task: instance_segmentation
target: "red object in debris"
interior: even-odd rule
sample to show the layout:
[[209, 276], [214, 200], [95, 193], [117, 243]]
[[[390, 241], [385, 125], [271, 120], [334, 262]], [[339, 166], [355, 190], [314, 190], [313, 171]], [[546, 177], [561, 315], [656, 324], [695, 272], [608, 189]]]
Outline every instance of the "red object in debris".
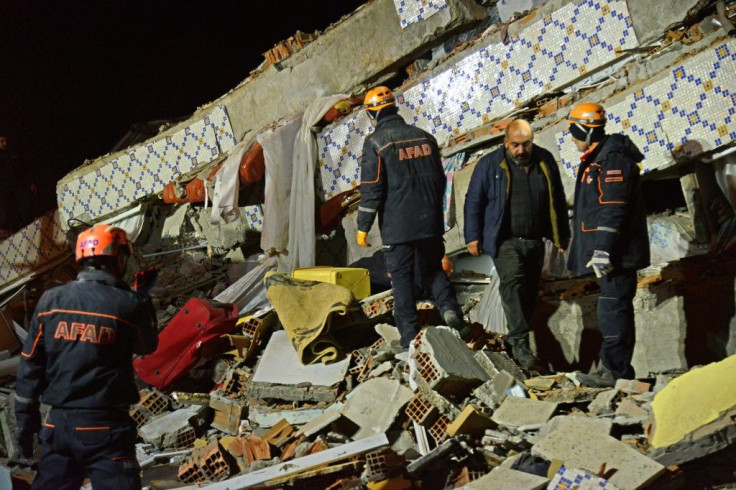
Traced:
[[159, 334], [159, 346], [152, 354], [137, 357], [133, 362], [133, 366], [140, 379], [161, 391], [188, 373], [191, 368], [199, 361], [210, 345], [219, 341], [221, 335], [229, 333], [235, 330], [238, 317], [238, 309], [236, 305], [228, 303], [217, 303], [192, 297]]
[[352, 197], [359, 189], [350, 189], [339, 194], [333, 197], [321, 205], [317, 211], [316, 222], [316, 231], [319, 233], [328, 233], [335, 229], [341, 224], [341, 220], [347, 210], [347, 205], [350, 201]]
[[248, 185], [262, 180], [265, 174], [265, 160], [262, 146], [256, 141], [243, 156], [239, 168], [239, 174], [240, 180], [243, 185]]

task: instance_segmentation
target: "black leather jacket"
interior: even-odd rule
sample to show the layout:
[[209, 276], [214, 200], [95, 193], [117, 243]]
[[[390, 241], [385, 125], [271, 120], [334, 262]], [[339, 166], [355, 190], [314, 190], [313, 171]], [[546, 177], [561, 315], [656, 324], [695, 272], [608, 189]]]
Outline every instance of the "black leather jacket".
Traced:
[[56, 408], [126, 409], [139, 400], [132, 364], [132, 355], [154, 352], [158, 343], [155, 312], [149, 297], [135, 292], [105, 271], [81, 271], [76, 280], [45, 292], [37, 305], [23, 350], [17, 376], [16, 393], [16, 417], [20, 433], [37, 431], [39, 427], [38, 410], [39, 397], [42, 402]]
[[383, 245], [389, 245], [403, 243], [444, 234], [443, 215], [443, 202], [446, 180], [437, 143], [433, 136], [423, 130], [408, 124], [398, 115], [390, 115], [379, 120], [375, 130], [364, 142], [361, 166], [361, 199], [357, 220], [358, 230], [369, 232], [377, 213]]

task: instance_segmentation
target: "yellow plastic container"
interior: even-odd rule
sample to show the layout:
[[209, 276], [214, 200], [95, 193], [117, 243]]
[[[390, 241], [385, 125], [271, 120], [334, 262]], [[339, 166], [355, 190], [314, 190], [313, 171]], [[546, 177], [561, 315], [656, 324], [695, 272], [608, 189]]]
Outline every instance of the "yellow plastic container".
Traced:
[[370, 277], [368, 269], [362, 268], [335, 267], [325, 266], [316, 266], [314, 267], [297, 268], [292, 271], [292, 277], [296, 279], [310, 280], [340, 285], [349, 289], [357, 301], [370, 295]]

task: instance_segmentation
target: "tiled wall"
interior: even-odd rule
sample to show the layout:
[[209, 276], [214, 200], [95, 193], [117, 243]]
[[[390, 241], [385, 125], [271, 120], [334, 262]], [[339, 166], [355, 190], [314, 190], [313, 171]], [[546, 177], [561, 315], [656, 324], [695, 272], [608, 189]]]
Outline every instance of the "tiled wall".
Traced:
[[395, 7], [400, 20], [401, 27], [405, 28], [411, 24], [424, 20], [442, 10], [448, 8], [446, 0], [394, 0]]
[[[645, 155], [643, 163], [645, 171], [666, 167], [674, 163], [672, 153], [689, 156], [715, 149], [736, 139], [736, 91], [733, 86], [736, 73], [736, 41], [726, 41], [710, 47], [698, 54], [668, 69], [666, 76], [646, 84], [629, 95], [622, 101], [606, 108], [608, 120], [607, 131], [611, 133], [619, 132], [628, 135]], [[574, 178], [580, 156], [570, 138], [568, 131], [555, 134], [564, 170]]]
[[124, 208], [139, 199], [162, 191], [164, 186], [179, 175], [189, 172], [198, 166], [211, 161], [221, 154], [234, 147], [236, 143], [225, 107], [220, 105], [204, 118], [173, 134], [130, 149], [105, 165], [64, 184], [57, 192], [59, 211], [63, 220], [74, 217], [86, 215], [87, 219], [99, 218]]
[[39, 218], [7, 239], [0, 242], [0, 285], [4, 285], [17, 278], [43, 265], [61, 254], [70, 250], [67, 244], [65, 235], [61, 228], [58, 212], [54, 211]]
[[[432, 133], [440, 143], [450, 137], [504, 116], [532, 98], [586, 76], [588, 72], [614, 61], [620, 50], [634, 47], [638, 45], [625, 0], [585, 0], [576, 4], [570, 3], [532, 23], [520, 33], [512, 36], [507, 45], [497, 41], [499, 36], [494, 35], [482, 46], [451, 67], [397, 95], [397, 101], [403, 116], [411, 123]], [[356, 114], [327, 128], [318, 137], [321, 176], [325, 200], [359, 184], [359, 158], [365, 134], [371, 131], [366, 115]]]

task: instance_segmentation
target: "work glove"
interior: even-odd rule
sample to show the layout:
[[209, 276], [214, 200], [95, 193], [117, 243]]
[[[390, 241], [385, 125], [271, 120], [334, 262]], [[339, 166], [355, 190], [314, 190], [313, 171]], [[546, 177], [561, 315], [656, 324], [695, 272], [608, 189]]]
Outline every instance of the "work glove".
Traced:
[[372, 245], [371, 244], [367, 242], [367, 232], [363, 231], [358, 231], [357, 233], [356, 240], [357, 244], [362, 247], [369, 247]]
[[149, 295], [157, 282], [158, 272], [153, 266], [136, 273], [133, 289], [138, 292], [144, 294]]
[[608, 252], [598, 250], [594, 250], [593, 255], [591, 259], [585, 266], [592, 268], [597, 278], [600, 278], [610, 273], [614, 269], [610, 261], [610, 257]]

